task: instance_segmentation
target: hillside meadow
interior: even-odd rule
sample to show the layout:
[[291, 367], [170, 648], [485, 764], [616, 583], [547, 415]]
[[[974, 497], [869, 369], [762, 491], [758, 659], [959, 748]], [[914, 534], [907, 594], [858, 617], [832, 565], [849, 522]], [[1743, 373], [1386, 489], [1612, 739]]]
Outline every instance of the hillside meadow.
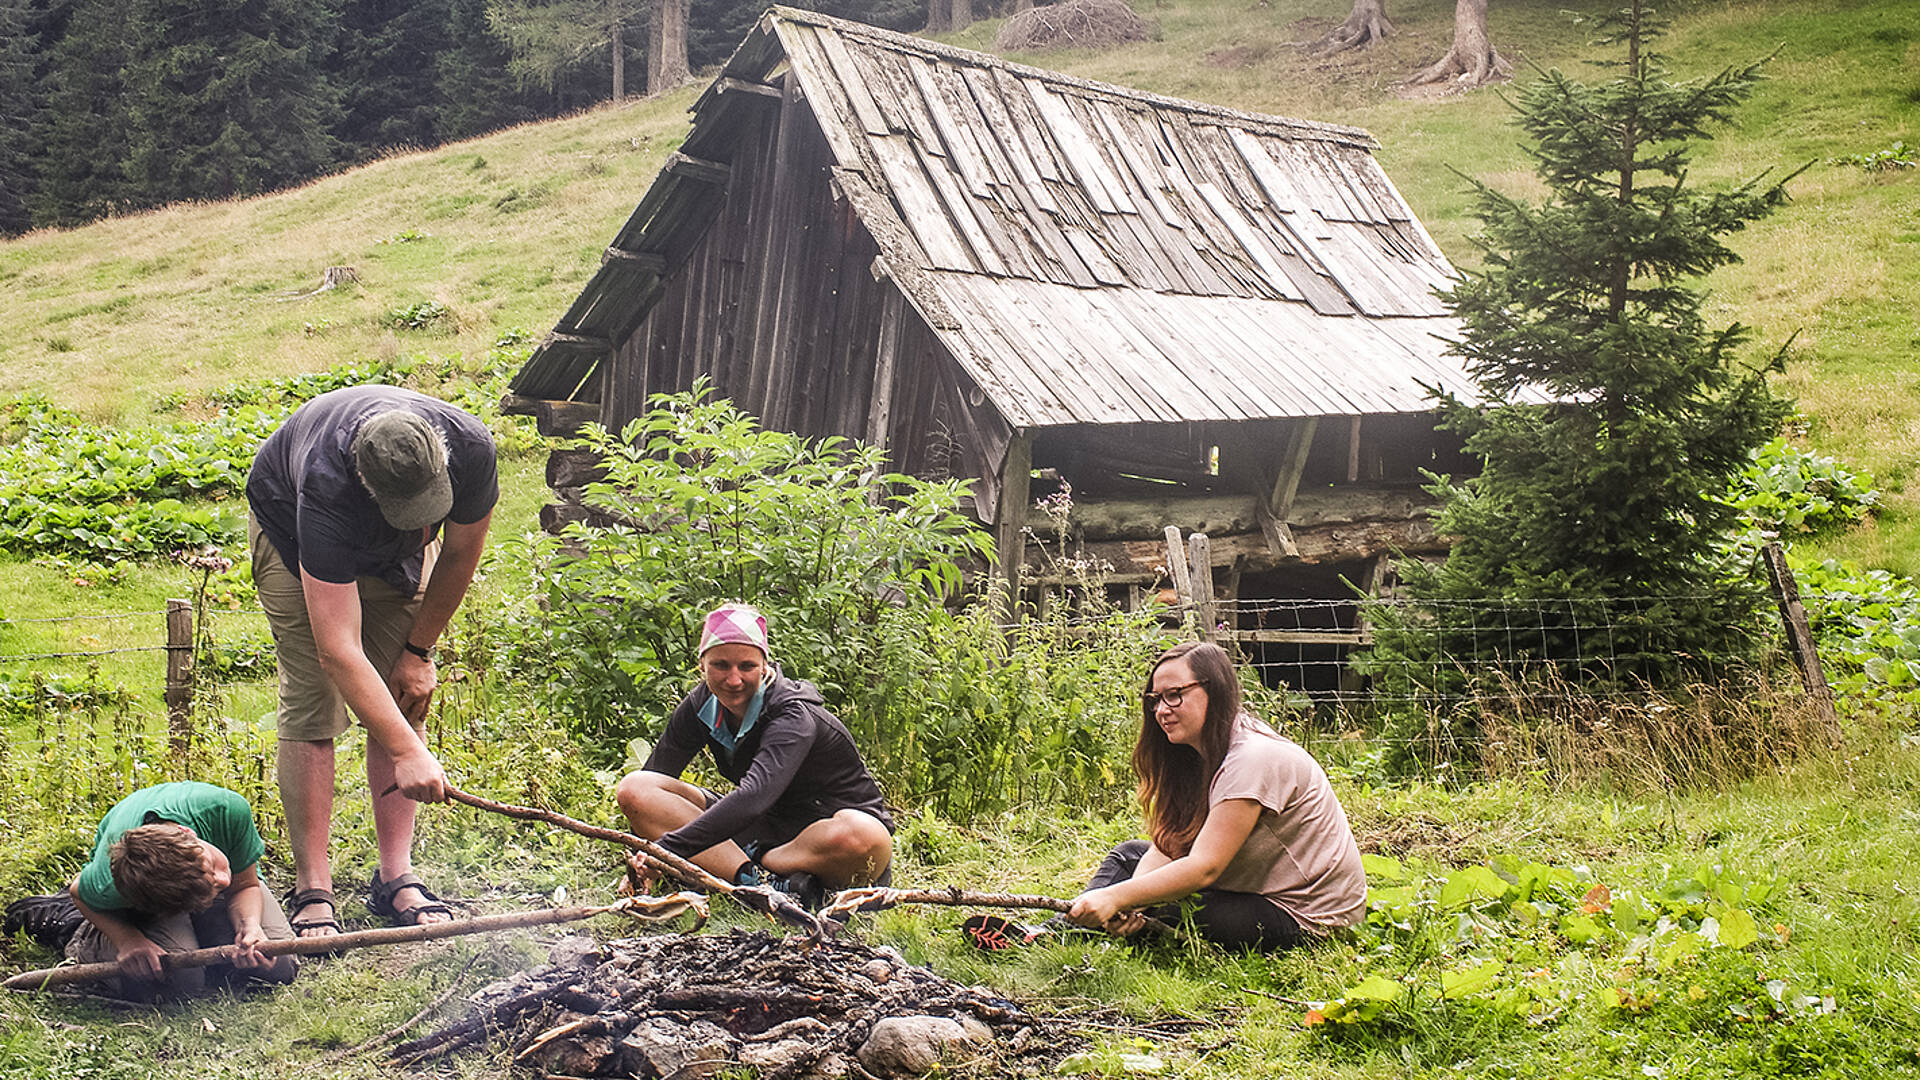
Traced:
[[[1920, 1076], [1920, 934], [1911, 859], [1920, 770], [1911, 715], [1854, 709], [1838, 731], [1807, 721], [1790, 698], [1766, 703], [1748, 757], [1689, 775], [1587, 769], [1576, 779], [1539, 765], [1479, 783], [1389, 780], [1369, 755], [1327, 747], [1337, 788], [1369, 856], [1376, 915], [1356, 938], [1295, 956], [1231, 957], [1184, 945], [1142, 952], [1081, 938], [991, 957], [962, 946], [955, 911], [901, 909], [855, 926], [864, 940], [1087, 1023], [1070, 1027], [1086, 1046], [1062, 1072], [1118, 1077], [1136, 1068], [1198, 1078]], [[269, 197], [156, 211], [0, 243], [0, 400], [35, 394], [106, 432], [203, 419], [241, 388], [362, 365], [402, 365], [432, 387], [493, 394], [596, 269], [601, 251], [682, 136], [699, 83], [670, 94], [385, 160]], [[1769, 82], [1698, 160], [1695, 182], [1714, 185], [1808, 164], [1777, 215], [1732, 241], [1746, 260], [1711, 279], [1714, 317], [1753, 326], [1752, 362], [1787, 349], [1780, 389], [1800, 402], [1793, 440], [1873, 475], [1884, 502], [1864, 527], [1798, 542], [1800, 552], [1920, 575], [1920, 313], [1920, 167], [1871, 171], [1841, 159], [1920, 143], [1920, 2], [1754, 2], [1673, 3], [1665, 49], [1682, 75], [1769, 55]], [[1142, 5], [1156, 39], [1103, 53], [1021, 55], [1019, 61], [1177, 96], [1371, 129], [1388, 172], [1456, 263], [1477, 261], [1462, 173], [1521, 196], [1539, 194], [1499, 91], [1406, 95], [1396, 83], [1446, 47], [1453, 5], [1437, 0], [1390, 5], [1398, 36], [1370, 51], [1317, 59], [1302, 49], [1346, 14], [1338, 0], [1166, 0]], [[0, 718], [0, 898], [59, 887], [77, 866], [101, 806], [168, 767], [137, 733], [161, 725], [157, 637], [162, 601], [208, 586], [222, 640], [259, 642], [259, 620], [217, 603], [222, 586], [163, 558], [104, 564], [19, 553], [0, 558], [0, 654], [53, 656], [0, 670], [14, 698], [37, 670], [84, 684], [87, 661], [52, 654], [135, 649], [98, 658], [92, 685], [127, 688], [67, 711], [14, 707]], [[551, 932], [359, 953], [311, 967], [292, 988], [146, 1010], [19, 994], [0, 997], [0, 1077], [223, 1077], [288, 1066], [341, 1077], [390, 1075], [375, 1054], [321, 1061], [407, 1019], [455, 982], [466, 990], [543, 960]], [[904, 807], [896, 875], [904, 882], [1072, 894], [1108, 845], [1137, 831], [1112, 792], [1068, 805], [1029, 805], [963, 822]], [[435, 747], [464, 786], [610, 823], [605, 747], [588, 747], [510, 688], [475, 679], [448, 685], [434, 724]], [[478, 912], [609, 897], [619, 866], [612, 853], [577, 839], [448, 807], [423, 813], [421, 873]], [[271, 686], [240, 673], [205, 708], [218, 721], [196, 774], [248, 792], [269, 835], [268, 880], [289, 883], [271, 774]], [[493, 552], [461, 633], [482, 642], [529, 593], [520, 536], [535, 528], [544, 450], [503, 420], [509, 439]], [[1494, 3], [1491, 36], [1517, 63], [1600, 75], [1575, 14], [1595, 3]], [[352, 754], [341, 770], [336, 856], [345, 917], [370, 926], [357, 897], [374, 855]], [[437, 1076], [522, 1075], [498, 1048], [452, 1057]], [[0, 952], [8, 972], [52, 961], [42, 950], [7, 941]], [[988, 20], [946, 40], [987, 49], [998, 23]], [[333, 266], [353, 267], [359, 282], [309, 296]], [[953, 1075], [998, 1075], [987, 1065], [955, 1066]]]

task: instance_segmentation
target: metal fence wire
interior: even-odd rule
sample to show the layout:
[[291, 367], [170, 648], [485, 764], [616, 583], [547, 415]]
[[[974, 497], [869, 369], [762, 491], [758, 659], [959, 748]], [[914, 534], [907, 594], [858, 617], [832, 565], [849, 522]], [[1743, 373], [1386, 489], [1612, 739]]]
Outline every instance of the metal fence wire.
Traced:
[[[1628, 699], [1646, 695], [1633, 676], [1651, 663], [1681, 660], [1702, 681], [1780, 668], [1786, 656], [1782, 623], [1764, 608], [1746, 620], [1719, 627], [1720, 654], [1745, 658], [1738, 673], [1658, 644], [1686, 640], [1686, 612], [1698, 612], [1703, 596], [1653, 596], [1607, 598], [1431, 601], [1400, 598], [1246, 598], [1210, 600], [1208, 636], [1227, 646], [1269, 686], [1337, 706], [1455, 703], [1484, 693], [1472, 677], [1495, 670], [1509, 692], [1566, 697]], [[147, 660], [132, 662], [133, 692], [161, 689], [169, 645], [166, 611], [139, 611], [31, 619], [0, 619], [0, 679], [20, 688], [24, 676], [54, 661], [96, 661], [129, 654], [151, 654], [152, 682], [146, 683]], [[219, 608], [195, 635], [217, 647], [266, 642], [263, 611]], [[103, 636], [113, 643], [7, 651], [14, 629], [60, 623], [85, 624], [85, 634], [37, 635], [37, 641], [88, 642]], [[1090, 626], [1106, 617], [1097, 609], [1054, 604], [1041, 617], [1050, 622]], [[1200, 614], [1191, 603], [1161, 608], [1163, 625], [1200, 633]], [[1395, 633], [1402, 648], [1383, 648]], [[1419, 640], [1429, 630], [1434, 641]]]
[[1702, 596], [1651, 596], [1645, 597], [1434, 600], [1383, 599], [1242, 599], [1213, 601], [1212, 637], [1234, 648], [1242, 662], [1255, 668], [1268, 686], [1296, 691], [1314, 701], [1348, 706], [1409, 704], [1446, 705], [1483, 696], [1496, 683], [1505, 696], [1644, 697], [1645, 674], [1658, 670], [1684, 670], [1692, 680], [1709, 682], [1779, 666], [1783, 636], [1781, 625], [1765, 611], [1715, 626], [1711, 655], [1695, 655], [1684, 644], [1699, 637], [1695, 612], [1721, 598]]

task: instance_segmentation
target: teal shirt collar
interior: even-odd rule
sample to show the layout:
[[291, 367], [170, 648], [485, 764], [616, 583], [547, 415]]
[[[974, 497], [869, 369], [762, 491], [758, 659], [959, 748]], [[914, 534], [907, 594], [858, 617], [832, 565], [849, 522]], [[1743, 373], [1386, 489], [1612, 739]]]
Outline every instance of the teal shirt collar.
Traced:
[[698, 713], [713, 739], [731, 756], [740, 739], [745, 737], [755, 725], [761, 712], [768, 685], [774, 674], [769, 670], [763, 676], [759, 686], [747, 705], [737, 733], [731, 730], [721, 719], [722, 711], [717, 698], [711, 694]]

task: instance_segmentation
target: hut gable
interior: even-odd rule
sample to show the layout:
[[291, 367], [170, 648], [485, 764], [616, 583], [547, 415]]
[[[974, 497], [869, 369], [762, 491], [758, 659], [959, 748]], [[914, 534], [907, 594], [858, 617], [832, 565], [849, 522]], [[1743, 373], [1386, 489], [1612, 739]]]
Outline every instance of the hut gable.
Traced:
[[886, 446], [897, 469], [929, 477], [975, 477], [979, 516], [997, 527], [1002, 552], [1019, 552], [1031, 478], [1071, 480], [1085, 540], [1102, 544], [1120, 579], [1149, 580], [1164, 551], [1153, 540], [1163, 523], [1214, 530], [1220, 562], [1253, 575], [1310, 563], [1342, 573], [1389, 550], [1438, 550], [1414, 483], [1418, 467], [1460, 472], [1463, 462], [1428, 416], [1432, 388], [1473, 400], [1476, 388], [1443, 342], [1459, 332], [1433, 293], [1455, 273], [1374, 158], [1375, 140], [1360, 129], [1253, 114], [1099, 84], [808, 12], [771, 8], [694, 106], [692, 130], [609, 246], [602, 266], [512, 383], [515, 407], [553, 417], [591, 415], [614, 427], [641, 413], [650, 394], [688, 389], [701, 377], [767, 426], [814, 436], [843, 434]]

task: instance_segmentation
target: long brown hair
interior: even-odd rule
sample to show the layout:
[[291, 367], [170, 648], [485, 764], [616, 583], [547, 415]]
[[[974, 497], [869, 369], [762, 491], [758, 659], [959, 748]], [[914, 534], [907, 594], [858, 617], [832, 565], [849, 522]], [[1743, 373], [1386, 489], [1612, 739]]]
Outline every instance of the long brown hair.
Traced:
[[[1231, 660], [1219, 646], [1204, 642], [1188, 642], [1170, 648], [1157, 658], [1142, 690], [1142, 725], [1133, 754], [1133, 766], [1139, 779], [1138, 792], [1153, 845], [1171, 858], [1186, 855], [1206, 818], [1208, 789], [1227, 752], [1242, 704], [1241, 689]], [[1173, 744], [1158, 722], [1146, 694], [1153, 692], [1153, 677], [1161, 665], [1183, 658], [1208, 699], [1199, 748]]]

